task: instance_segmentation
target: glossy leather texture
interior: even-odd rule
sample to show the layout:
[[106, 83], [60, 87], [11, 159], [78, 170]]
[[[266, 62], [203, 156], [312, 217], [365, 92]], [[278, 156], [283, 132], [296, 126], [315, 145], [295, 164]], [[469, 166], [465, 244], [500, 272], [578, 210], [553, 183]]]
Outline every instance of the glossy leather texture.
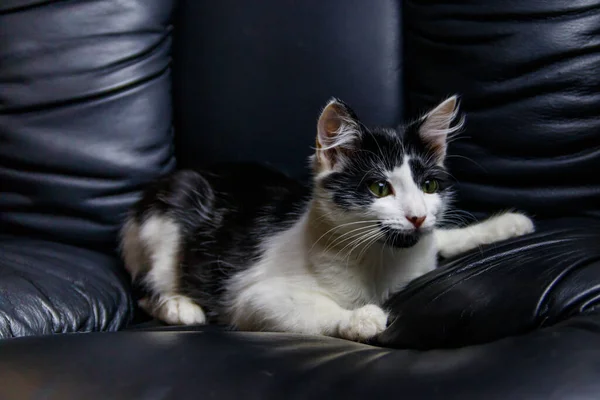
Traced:
[[600, 226], [598, 222], [571, 219], [544, 223], [535, 234], [484, 248], [448, 262], [438, 270], [417, 281], [390, 302], [397, 318], [374, 346], [336, 339], [285, 334], [234, 332], [215, 326], [129, 328], [127, 332], [12, 339], [0, 342], [0, 399], [40, 398], [51, 399], [193, 399], [207, 397], [226, 399], [308, 398], [339, 399], [388, 398], [394, 393], [412, 399], [596, 399], [600, 390], [600, 364], [600, 316], [596, 310], [600, 284]]
[[421, 349], [452, 348], [487, 343], [507, 337], [548, 329], [569, 319], [596, 312], [600, 306], [600, 221], [589, 218], [567, 218], [538, 222], [535, 233], [481, 248], [442, 263], [439, 269], [412, 282], [408, 287], [391, 298], [387, 305], [395, 318], [386, 331], [379, 337], [378, 344], [387, 347]]
[[337, 339], [280, 334], [231, 332], [209, 327], [196, 331], [127, 332], [23, 338], [0, 342], [0, 397], [7, 400], [43, 398], [48, 400], [81, 399], [97, 400], [166, 399], [324, 399], [362, 400], [395, 398], [421, 400], [442, 399], [446, 400], [483, 399], [489, 400], [526, 399], [564, 400], [569, 399], [596, 399], [599, 392], [600, 319], [590, 316], [579, 316], [549, 329], [492, 343], [486, 346], [474, 346], [451, 350], [414, 351], [384, 349]]
[[[461, 92], [468, 120], [464, 137], [450, 145], [452, 173], [460, 182], [460, 206], [478, 215], [516, 206], [535, 215], [537, 233], [480, 249], [448, 261], [389, 300], [393, 319], [388, 329], [370, 344], [287, 334], [233, 332], [218, 326], [171, 327], [129, 326], [129, 331], [14, 338], [0, 341], [0, 399], [311, 399], [599, 399], [600, 317], [596, 311], [600, 289], [600, 223], [598, 217], [598, 100], [597, 47], [599, 1], [436, 0], [312, 1], [180, 0], [172, 22], [170, 0], [10, 0], [0, 3], [0, 333], [1, 337], [122, 329], [131, 316], [130, 292], [114, 250], [117, 222], [143, 182], [172, 168], [170, 79], [173, 85], [177, 151], [182, 167], [216, 161], [264, 160], [293, 175], [301, 175], [314, 135], [317, 110], [333, 94], [351, 103], [368, 123], [392, 124], [401, 120], [404, 93], [408, 116], [414, 116], [450, 93]], [[175, 25], [173, 77], [169, 73], [170, 22]], [[404, 59], [409, 73], [401, 78]]]
[[600, 80], [597, 68], [600, 64], [600, 0], [565, 1], [561, 0], [528, 1], [518, 0], [408, 0], [403, 2], [405, 18], [405, 62], [407, 114], [414, 117], [446, 95], [457, 92], [462, 95], [462, 105], [467, 114], [466, 131], [450, 145], [452, 171], [460, 187], [459, 207], [480, 214], [488, 214], [498, 209], [515, 207], [528, 212], [538, 218], [557, 217], [572, 215], [600, 217]]
[[171, 127], [170, 72], [169, 65], [171, 0], [42, 1], [10, 0], [0, 2], [0, 225], [2, 232], [47, 239], [84, 247], [114, 250], [117, 226], [143, 183], [173, 167]]
[[402, 20], [400, 0], [361, 1], [357, 0], [299, 1], [179, 0], [174, 33], [174, 106], [178, 163], [181, 167], [200, 166], [217, 162], [240, 161], [266, 162], [295, 177], [304, 178], [307, 172], [307, 158], [315, 145], [316, 123], [320, 110], [333, 95], [340, 98], [353, 106], [365, 123], [392, 125], [400, 122], [402, 115]]
[[116, 252], [117, 230], [124, 215], [145, 182], [174, 168], [170, 87], [170, 62], [172, 0], [43, 1], [9, 0], [0, 2], [0, 235], [0, 337], [79, 331], [117, 330], [131, 319], [131, 303], [127, 280]]
[[113, 331], [123, 328], [128, 323], [133, 310], [128, 281], [119, 261], [111, 256], [83, 248], [47, 241], [0, 235], [0, 339], [14, 337], [70, 332]]

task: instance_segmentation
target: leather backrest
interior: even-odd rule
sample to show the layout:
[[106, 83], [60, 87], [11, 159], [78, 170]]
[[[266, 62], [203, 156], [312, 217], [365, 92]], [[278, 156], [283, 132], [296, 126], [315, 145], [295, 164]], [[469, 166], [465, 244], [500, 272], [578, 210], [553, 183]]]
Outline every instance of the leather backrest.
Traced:
[[514, 0], [446, 0], [433, 2], [426, 0], [410, 0], [405, 2], [405, 36], [406, 82], [408, 114], [413, 118], [447, 94], [461, 92], [463, 109], [468, 113], [465, 133], [450, 146], [450, 165], [460, 190], [460, 207], [478, 213], [487, 213], [510, 207], [515, 207], [529, 212], [538, 218], [565, 215], [592, 215], [600, 218], [600, 49], [600, 0], [571, 1], [557, 0], [532, 1]]
[[171, 0], [40, 1], [11, 0], [0, 2], [0, 231], [50, 239], [90, 247], [114, 248], [116, 231], [124, 212], [135, 199], [140, 186], [148, 180], [173, 168], [169, 64]]
[[307, 157], [315, 143], [316, 123], [320, 110], [331, 96], [337, 96], [349, 103], [367, 123], [392, 124], [400, 122], [402, 109], [401, 0], [383, 0], [371, 1], [351, 0], [307, 1], [181, 0], [175, 21], [174, 64], [174, 103], [178, 164], [185, 167], [228, 161], [254, 161], [267, 162], [295, 176], [302, 177], [307, 171]]

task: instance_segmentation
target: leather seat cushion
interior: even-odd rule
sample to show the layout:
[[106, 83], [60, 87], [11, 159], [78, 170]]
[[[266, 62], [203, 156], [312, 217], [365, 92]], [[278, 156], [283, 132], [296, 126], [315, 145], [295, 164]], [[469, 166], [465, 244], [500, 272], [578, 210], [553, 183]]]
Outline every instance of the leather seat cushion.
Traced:
[[71, 332], [102, 331], [114, 331], [124, 327], [128, 322], [133, 310], [128, 281], [117, 258], [82, 248], [45, 241], [0, 235], [0, 338]]

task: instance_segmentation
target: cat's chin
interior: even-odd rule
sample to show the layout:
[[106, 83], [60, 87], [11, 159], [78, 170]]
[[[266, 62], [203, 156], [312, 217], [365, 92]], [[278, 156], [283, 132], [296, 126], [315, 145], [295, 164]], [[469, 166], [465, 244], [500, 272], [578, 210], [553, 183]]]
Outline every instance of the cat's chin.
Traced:
[[387, 230], [386, 235], [379, 241], [384, 245], [396, 248], [409, 248], [414, 246], [418, 243], [422, 236], [422, 232], [416, 230], [412, 231]]

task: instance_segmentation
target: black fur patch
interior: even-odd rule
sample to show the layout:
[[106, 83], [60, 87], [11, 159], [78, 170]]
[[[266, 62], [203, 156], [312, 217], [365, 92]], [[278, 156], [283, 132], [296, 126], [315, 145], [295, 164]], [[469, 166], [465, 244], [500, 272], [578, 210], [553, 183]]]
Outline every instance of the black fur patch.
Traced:
[[197, 301], [204, 309], [209, 319], [214, 320], [221, 312], [221, 299], [226, 279], [251, 265], [260, 255], [260, 245], [265, 239], [290, 227], [302, 214], [310, 197], [309, 189], [280, 173], [263, 166], [252, 164], [217, 165], [208, 171], [197, 172], [186, 170], [178, 171], [157, 181], [149, 186], [135, 208], [134, 214], [140, 222], [157, 212], [173, 219], [183, 230], [184, 239], [178, 274], [180, 278], [179, 287], [180, 294], [188, 296]]

